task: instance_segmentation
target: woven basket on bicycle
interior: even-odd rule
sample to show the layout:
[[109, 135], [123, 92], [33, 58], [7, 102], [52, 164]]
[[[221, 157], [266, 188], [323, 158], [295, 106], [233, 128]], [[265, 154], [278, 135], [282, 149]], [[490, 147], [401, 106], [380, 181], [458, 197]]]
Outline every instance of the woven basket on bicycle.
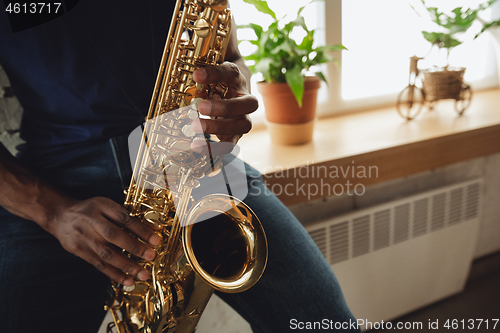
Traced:
[[442, 99], [452, 99], [459, 100], [463, 85], [463, 79], [465, 68], [461, 67], [455, 68], [434, 68], [420, 70], [423, 75], [423, 89], [426, 101], [436, 101]]

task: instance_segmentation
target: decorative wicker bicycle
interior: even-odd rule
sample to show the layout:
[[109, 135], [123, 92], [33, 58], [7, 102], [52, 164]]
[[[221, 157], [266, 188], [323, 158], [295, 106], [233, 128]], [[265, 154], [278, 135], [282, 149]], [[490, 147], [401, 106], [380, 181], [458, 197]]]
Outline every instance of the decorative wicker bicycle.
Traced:
[[[455, 99], [455, 109], [458, 115], [462, 115], [469, 106], [472, 98], [472, 91], [469, 85], [463, 83], [463, 76], [466, 68], [433, 68], [422, 70], [418, 70], [418, 61], [422, 59], [416, 56], [410, 57], [410, 65], [409, 84], [400, 93], [397, 100], [397, 110], [400, 115], [407, 120], [412, 120], [419, 114], [425, 104], [429, 110], [432, 110], [438, 100], [447, 99]], [[415, 84], [419, 78], [423, 84], [421, 89]]]

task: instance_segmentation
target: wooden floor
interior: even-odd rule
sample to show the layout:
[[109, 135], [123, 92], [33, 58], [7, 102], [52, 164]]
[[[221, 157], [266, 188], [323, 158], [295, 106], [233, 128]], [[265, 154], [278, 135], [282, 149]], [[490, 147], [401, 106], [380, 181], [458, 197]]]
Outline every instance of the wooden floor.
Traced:
[[[391, 332], [395, 331], [394, 327], [399, 323], [406, 324], [419, 322], [423, 325], [421, 329], [406, 329], [398, 331], [439, 332], [500, 332], [500, 252], [477, 260], [473, 264], [470, 275], [465, 290], [460, 294], [453, 296], [424, 308], [392, 321], [393, 330], [386, 329], [372, 330], [369, 333], [382, 332]], [[448, 329], [444, 326], [447, 321], [452, 325], [454, 318], [457, 325], [456, 329]], [[438, 329], [429, 329], [429, 322], [434, 323], [437, 321]], [[472, 324], [470, 323], [474, 322], [474, 329], [467, 329], [467, 325]], [[479, 328], [476, 326], [480, 323], [479, 318], [484, 320]], [[462, 330], [462, 319], [466, 328]], [[488, 327], [486, 327], [486, 320], [488, 319]], [[492, 328], [497, 323], [495, 329]], [[495, 322], [493, 319], [499, 319]], [[475, 321], [469, 321], [471, 319]]]

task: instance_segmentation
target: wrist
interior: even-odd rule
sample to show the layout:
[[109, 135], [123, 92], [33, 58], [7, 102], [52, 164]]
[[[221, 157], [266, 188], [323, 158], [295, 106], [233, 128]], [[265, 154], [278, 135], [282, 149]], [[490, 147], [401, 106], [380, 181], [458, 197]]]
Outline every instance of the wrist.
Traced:
[[31, 172], [25, 167], [0, 144], [0, 205], [12, 213], [25, 219], [30, 220], [38, 224], [47, 231], [51, 232], [53, 222], [60, 213], [78, 201], [69, 197]]
[[65, 213], [66, 212], [79, 201], [61, 193], [53, 188], [45, 188], [45, 190], [40, 192], [41, 196], [36, 200], [37, 214], [31, 218], [34, 222], [38, 224], [49, 233], [54, 234], [55, 229], [57, 224], [62, 218]]

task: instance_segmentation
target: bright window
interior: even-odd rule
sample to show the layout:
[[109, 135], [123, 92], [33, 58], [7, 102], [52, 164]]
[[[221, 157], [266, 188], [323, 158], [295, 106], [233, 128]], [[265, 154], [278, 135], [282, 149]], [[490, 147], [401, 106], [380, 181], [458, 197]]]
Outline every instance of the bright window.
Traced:
[[[429, 54], [430, 44], [422, 36], [421, 30], [433, 31], [438, 26], [430, 21], [429, 15], [419, 0], [412, 1], [390, 0], [379, 1], [365, 0], [350, 0], [342, 2], [342, 35], [343, 43], [349, 48], [349, 52], [344, 52], [342, 62], [342, 97], [348, 100], [394, 93], [399, 91], [407, 84], [409, 63], [409, 57], [415, 55], [426, 58], [419, 63], [419, 67], [426, 68], [435, 65], [442, 66], [446, 64], [446, 50], [438, 51], [436, 46]], [[481, 29], [481, 25], [476, 22], [462, 38], [465, 42], [451, 51], [449, 61], [451, 66], [461, 66], [466, 68], [465, 80], [474, 83], [487, 78], [487, 67], [492, 65], [488, 58], [488, 35], [484, 34], [480, 38], [473, 40], [474, 35]], [[461, 5], [474, 8], [486, 0], [442, 0], [436, 1], [428, 0], [427, 4], [431, 6], [439, 5], [439, 9], [450, 10]]]
[[[421, 34], [422, 30], [435, 30], [436, 26], [430, 19], [420, 0], [326, 0], [314, 2], [303, 13], [310, 28], [316, 29], [316, 42], [332, 44], [341, 43], [349, 49], [338, 55], [341, 60], [341, 68], [337, 69], [333, 63], [323, 68], [330, 85], [323, 84], [319, 93], [318, 112], [323, 115], [373, 107], [378, 105], [395, 103], [398, 94], [408, 83], [409, 57], [416, 55], [421, 57], [426, 56], [419, 64], [420, 69], [446, 63], [446, 50], [439, 51], [435, 48], [429, 53], [430, 45]], [[488, 32], [472, 42], [473, 37], [482, 27], [476, 22], [468, 34], [461, 36], [466, 42], [452, 50], [449, 61], [451, 66], [466, 66], [465, 80], [475, 89], [481, 89], [498, 85], [495, 56]], [[237, 25], [251, 22], [266, 26], [270, 23], [271, 19], [256, 11], [252, 6], [240, 1], [232, 0], [231, 5]], [[299, 7], [309, 2], [308, 0], [268, 0], [270, 8], [276, 11], [278, 18], [288, 13], [290, 20], [294, 18]], [[437, 6], [441, 9], [448, 10], [461, 6], [474, 8], [487, 0], [425, 0], [429, 6]], [[242, 42], [239, 47], [243, 55], [251, 54], [253, 46]], [[237, 35], [239, 39], [253, 38], [253, 32], [240, 30]], [[255, 124], [263, 121], [263, 106], [253, 116]], [[252, 92], [260, 98], [255, 88], [255, 82], [261, 78], [254, 75]], [[486, 19], [490, 19], [488, 11], [480, 15]]]

